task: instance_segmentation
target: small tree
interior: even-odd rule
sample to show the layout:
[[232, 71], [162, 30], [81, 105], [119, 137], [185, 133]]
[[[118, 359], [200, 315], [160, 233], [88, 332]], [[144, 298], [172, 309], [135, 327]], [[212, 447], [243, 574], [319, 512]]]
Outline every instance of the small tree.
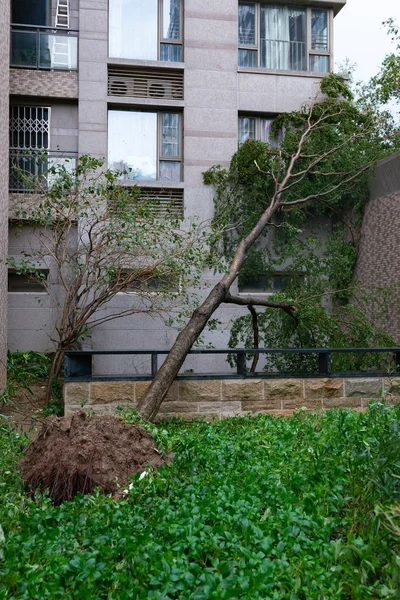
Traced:
[[[29, 209], [17, 209], [16, 214], [20, 225], [28, 224], [31, 229], [29, 247], [24, 250], [21, 256], [8, 259], [9, 265], [16, 273], [23, 274], [40, 283], [48, 294], [56, 311], [54, 333], [51, 337], [55, 350], [50, 369], [45, 399], [50, 400], [53, 383], [60, 371], [65, 350], [72, 347], [89, 335], [93, 328], [117, 318], [140, 313], [156, 315], [170, 315], [171, 311], [182, 313], [182, 307], [189, 304], [188, 285], [195, 286], [199, 280], [203, 253], [202, 246], [205, 234], [201, 227], [194, 223], [183, 229], [179, 217], [174, 215], [173, 207], [159, 207], [156, 202], [142, 201], [139, 197], [139, 188], [122, 186], [118, 181], [119, 173], [102, 169], [102, 161], [86, 156], [81, 156], [77, 168], [70, 170], [64, 164], [54, 165], [39, 181], [31, 182], [34, 189], [41, 188], [40, 200]], [[117, 293], [131, 291], [124, 309], [113, 307], [110, 303]]]
[[252, 307], [259, 305], [282, 310], [291, 315], [296, 316], [296, 307], [293, 302], [261, 300], [257, 297], [236, 297], [229, 290], [253, 252], [257, 251], [258, 245], [267, 227], [284, 225], [288, 214], [301, 216], [310, 210], [317, 214], [322, 205], [336, 211], [339, 207], [352, 206], [362, 197], [366, 198], [366, 175], [377, 161], [393, 150], [385, 139], [379, 115], [375, 111], [357, 105], [342, 78], [331, 74], [323, 80], [319, 91], [313, 102], [300, 110], [280, 117], [275, 121], [275, 132], [285, 130], [284, 138], [279, 148], [273, 148], [260, 142], [248, 145], [241, 152], [248, 152], [247, 161], [238, 160], [239, 152], [233, 159], [229, 171], [216, 167], [206, 174], [205, 181], [216, 188], [216, 209], [220, 216], [219, 233], [229, 224], [231, 233], [224, 235], [218, 243], [224, 247], [225, 273], [203, 302], [195, 311], [185, 327], [179, 334], [165, 361], [139, 404], [139, 410], [145, 418], [154, 418], [191, 347], [203, 330], [211, 316], [223, 302]]

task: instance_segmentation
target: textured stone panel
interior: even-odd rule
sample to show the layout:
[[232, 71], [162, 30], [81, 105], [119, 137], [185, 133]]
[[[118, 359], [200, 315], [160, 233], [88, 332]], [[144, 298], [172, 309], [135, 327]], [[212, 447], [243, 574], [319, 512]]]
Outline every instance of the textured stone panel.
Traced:
[[225, 400], [235, 400], [239, 401], [254, 400], [263, 400], [263, 381], [258, 379], [246, 380], [222, 380], [222, 398]]
[[394, 396], [400, 396], [400, 378], [389, 378], [385, 380], [384, 389], [390, 394]]
[[135, 382], [129, 381], [108, 381], [106, 382], [93, 382], [91, 385], [90, 405], [94, 404], [125, 403], [133, 404], [135, 399], [134, 390]]
[[327, 409], [331, 408], [338, 407], [352, 408], [357, 407], [361, 408], [362, 404], [362, 399], [359, 397], [353, 397], [351, 398], [343, 397], [341, 398], [325, 398], [323, 401], [323, 407]]
[[184, 401], [196, 402], [203, 401], [219, 401], [221, 398], [221, 382], [218, 380], [203, 380], [201, 381], [183, 381], [179, 382], [179, 400]]
[[305, 394], [306, 398], [320, 398], [339, 397], [343, 397], [343, 380], [339, 378], [335, 379], [322, 378], [320, 379], [309, 379], [305, 380]]
[[291, 417], [293, 414], [293, 410], [276, 410], [274, 411], [269, 411], [268, 414], [275, 417]]
[[77, 382], [70, 382], [65, 384], [64, 389], [65, 406], [74, 405], [82, 406], [82, 404], [89, 402], [90, 398], [90, 383], [86, 382], [79, 383]]
[[244, 411], [257, 412], [269, 410], [277, 410], [281, 409], [281, 398], [270, 398], [263, 400], [246, 400], [242, 401], [242, 410]]
[[379, 378], [350, 378], [345, 380], [344, 387], [346, 397], [362, 397], [379, 398], [381, 394], [379, 393], [382, 388], [382, 380]]
[[183, 412], [181, 413], [166, 413], [158, 414], [155, 419], [155, 422], [160, 422], [169, 420], [177, 418], [180, 418], [186, 421], [196, 420], [205, 420], [210, 421], [215, 419], [219, 419], [219, 415], [215, 413], [207, 413], [201, 414], [197, 412], [187, 413]]

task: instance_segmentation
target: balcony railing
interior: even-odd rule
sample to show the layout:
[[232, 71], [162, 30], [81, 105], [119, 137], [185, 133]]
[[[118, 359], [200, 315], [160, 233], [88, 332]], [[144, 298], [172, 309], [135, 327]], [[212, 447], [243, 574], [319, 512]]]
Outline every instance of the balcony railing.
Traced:
[[287, 41], [261, 38], [260, 42], [261, 48], [261, 66], [270, 69], [291, 70], [307, 71], [306, 50], [306, 42]]
[[48, 69], [77, 70], [78, 48], [78, 31], [70, 29], [61, 29], [38, 26], [21, 25], [11, 24], [11, 41], [10, 66], [17, 67], [40, 69]]
[[18, 149], [11, 149], [9, 156], [9, 191], [21, 193], [36, 193], [50, 188], [56, 176], [48, 171], [55, 166], [64, 166], [67, 171], [72, 171], [76, 166], [77, 153], [68, 151], [34, 151]]

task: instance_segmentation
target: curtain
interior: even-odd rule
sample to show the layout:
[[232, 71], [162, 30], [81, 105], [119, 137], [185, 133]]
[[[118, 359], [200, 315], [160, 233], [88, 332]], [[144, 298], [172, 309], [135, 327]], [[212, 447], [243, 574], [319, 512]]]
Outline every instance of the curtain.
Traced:
[[260, 39], [261, 61], [261, 66], [270, 69], [277, 69], [288, 70], [290, 67], [289, 63], [290, 47], [289, 12], [290, 9], [286, 6], [269, 6], [261, 5], [261, 26]]

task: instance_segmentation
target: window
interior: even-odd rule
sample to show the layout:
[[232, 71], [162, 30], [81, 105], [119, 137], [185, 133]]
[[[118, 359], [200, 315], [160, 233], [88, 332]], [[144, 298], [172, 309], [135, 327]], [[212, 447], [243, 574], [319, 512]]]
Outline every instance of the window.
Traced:
[[144, 268], [140, 269], [126, 269], [118, 272], [114, 275], [114, 279], [118, 278], [118, 281], [126, 285], [122, 293], [147, 293], [152, 294], [157, 293], [170, 292], [177, 293], [179, 290], [179, 282], [175, 274], [168, 273], [162, 273], [158, 274], [152, 269], [147, 270]]
[[181, 181], [181, 114], [171, 112], [152, 112], [121, 110], [109, 110], [108, 123], [108, 167], [125, 172], [124, 178], [134, 180], [157, 180], [167, 182], [176, 182]]
[[23, 191], [32, 187], [33, 179], [41, 176], [48, 170], [48, 164], [46, 158], [46, 153], [50, 146], [50, 107], [32, 106], [10, 106], [9, 136], [10, 150], [10, 177], [9, 186], [10, 190]]
[[239, 293], [255, 293], [270, 294], [285, 290], [290, 283], [294, 283], [295, 279], [302, 279], [305, 275], [301, 273], [296, 275], [292, 273], [278, 272], [272, 273], [266, 273], [257, 275], [248, 280], [239, 281]]
[[239, 116], [238, 125], [238, 140], [239, 146], [249, 139], [253, 139], [268, 143], [274, 147], [278, 146], [282, 137], [283, 133], [280, 132], [277, 137], [273, 137], [271, 133], [272, 124], [274, 120], [274, 117], [261, 117], [248, 115]]
[[109, 9], [109, 57], [121, 58], [180, 62], [182, 58], [182, 13], [181, 0], [110, 0]]
[[[47, 291], [44, 283], [48, 277], [49, 271], [45, 269], [39, 269], [36, 276], [18, 273], [10, 270], [8, 273], [8, 292], [25, 293], [44, 293]], [[38, 278], [39, 276], [43, 281], [43, 284]]]
[[239, 39], [239, 57], [238, 62], [240, 67], [260, 67], [268, 69], [284, 70], [330, 72], [330, 53], [328, 29], [328, 10], [302, 7], [253, 3], [239, 3], [238, 35]]

